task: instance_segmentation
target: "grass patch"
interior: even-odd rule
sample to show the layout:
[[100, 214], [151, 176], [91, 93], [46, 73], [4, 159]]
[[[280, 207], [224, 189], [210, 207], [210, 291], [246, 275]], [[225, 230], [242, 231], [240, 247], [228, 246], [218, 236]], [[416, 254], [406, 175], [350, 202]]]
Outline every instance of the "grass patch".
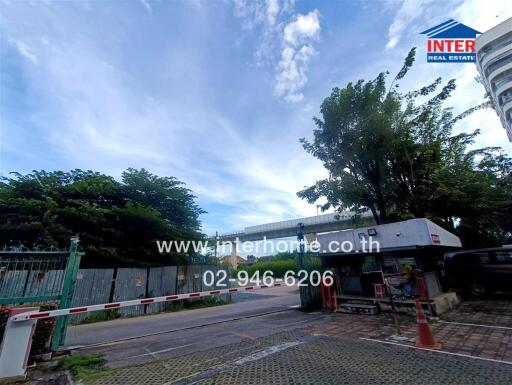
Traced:
[[60, 368], [71, 371], [74, 376], [79, 379], [85, 384], [91, 383], [94, 379], [108, 371], [103, 366], [105, 359], [103, 354], [97, 354], [95, 355], [82, 355], [68, 356], [63, 359], [59, 365]]
[[231, 300], [223, 300], [223, 299], [207, 297], [208, 298], [201, 298], [193, 300], [187, 300], [180, 302], [170, 302], [164, 306], [164, 312], [172, 312], [185, 310], [192, 309], [206, 308], [208, 307], [219, 306], [231, 303]]
[[[223, 300], [225, 299], [206, 297], [208, 298], [202, 298], [191, 300], [185, 300], [166, 303], [162, 311], [165, 312], [173, 312], [191, 309], [196, 309], [223, 305], [231, 303], [231, 300]], [[89, 324], [117, 319], [123, 317], [117, 308], [112, 310], [109, 310], [92, 312], [89, 316], [78, 323], [79, 324]], [[145, 316], [157, 314], [158, 313], [150, 313], [139, 316]], [[129, 316], [126, 318], [130, 318], [133, 316]]]
[[121, 317], [121, 315], [117, 308], [112, 310], [105, 310], [92, 312], [88, 317], [79, 322], [79, 324], [89, 324], [91, 323], [107, 321], [117, 319]]

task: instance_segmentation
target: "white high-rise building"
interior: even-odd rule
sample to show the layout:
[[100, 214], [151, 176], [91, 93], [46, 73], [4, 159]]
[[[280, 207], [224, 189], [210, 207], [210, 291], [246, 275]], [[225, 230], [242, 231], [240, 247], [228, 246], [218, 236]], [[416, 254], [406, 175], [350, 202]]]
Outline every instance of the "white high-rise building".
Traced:
[[477, 37], [475, 46], [477, 67], [483, 82], [486, 89], [491, 95], [494, 101], [496, 111], [500, 117], [503, 126], [506, 130], [509, 139], [512, 143], [512, 18], [510, 18]]

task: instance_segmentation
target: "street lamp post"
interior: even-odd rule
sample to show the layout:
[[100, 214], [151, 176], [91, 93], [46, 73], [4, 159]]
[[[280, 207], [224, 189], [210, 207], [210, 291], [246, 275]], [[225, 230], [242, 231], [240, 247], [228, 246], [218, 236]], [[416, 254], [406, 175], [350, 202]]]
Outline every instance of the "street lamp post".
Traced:
[[[297, 223], [297, 239], [299, 243], [299, 251], [297, 257], [296, 265], [297, 265], [299, 271], [304, 268], [304, 263], [303, 259], [304, 255], [304, 227], [305, 227], [303, 223]], [[306, 303], [305, 298], [307, 288], [301, 286], [299, 287], [300, 293], [301, 308], [305, 308]]]

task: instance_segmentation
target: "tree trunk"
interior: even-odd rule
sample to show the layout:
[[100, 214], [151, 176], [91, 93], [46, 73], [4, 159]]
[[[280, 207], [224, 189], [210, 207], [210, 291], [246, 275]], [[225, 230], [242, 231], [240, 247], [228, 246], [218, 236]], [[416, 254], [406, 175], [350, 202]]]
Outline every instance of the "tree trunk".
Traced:
[[373, 204], [371, 205], [369, 205], [369, 207], [371, 211], [373, 216], [376, 223], [377, 224], [381, 224], [379, 215]]

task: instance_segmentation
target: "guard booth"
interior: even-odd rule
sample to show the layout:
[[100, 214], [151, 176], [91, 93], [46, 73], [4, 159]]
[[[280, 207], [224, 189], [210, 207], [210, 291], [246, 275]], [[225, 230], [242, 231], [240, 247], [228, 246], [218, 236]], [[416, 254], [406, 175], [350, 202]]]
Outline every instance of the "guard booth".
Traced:
[[461, 248], [461, 243], [458, 237], [427, 219], [422, 218], [386, 224], [321, 234], [317, 238], [320, 244], [322, 267], [331, 269], [335, 276], [335, 284], [332, 288], [336, 310], [350, 312], [373, 312], [368, 310], [389, 309], [393, 306], [402, 307], [405, 311], [414, 309], [414, 299], [420, 298], [433, 313], [439, 314], [455, 306], [459, 301], [455, 293], [443, 293], [441, 281], [443, 254], [447, 251]]

